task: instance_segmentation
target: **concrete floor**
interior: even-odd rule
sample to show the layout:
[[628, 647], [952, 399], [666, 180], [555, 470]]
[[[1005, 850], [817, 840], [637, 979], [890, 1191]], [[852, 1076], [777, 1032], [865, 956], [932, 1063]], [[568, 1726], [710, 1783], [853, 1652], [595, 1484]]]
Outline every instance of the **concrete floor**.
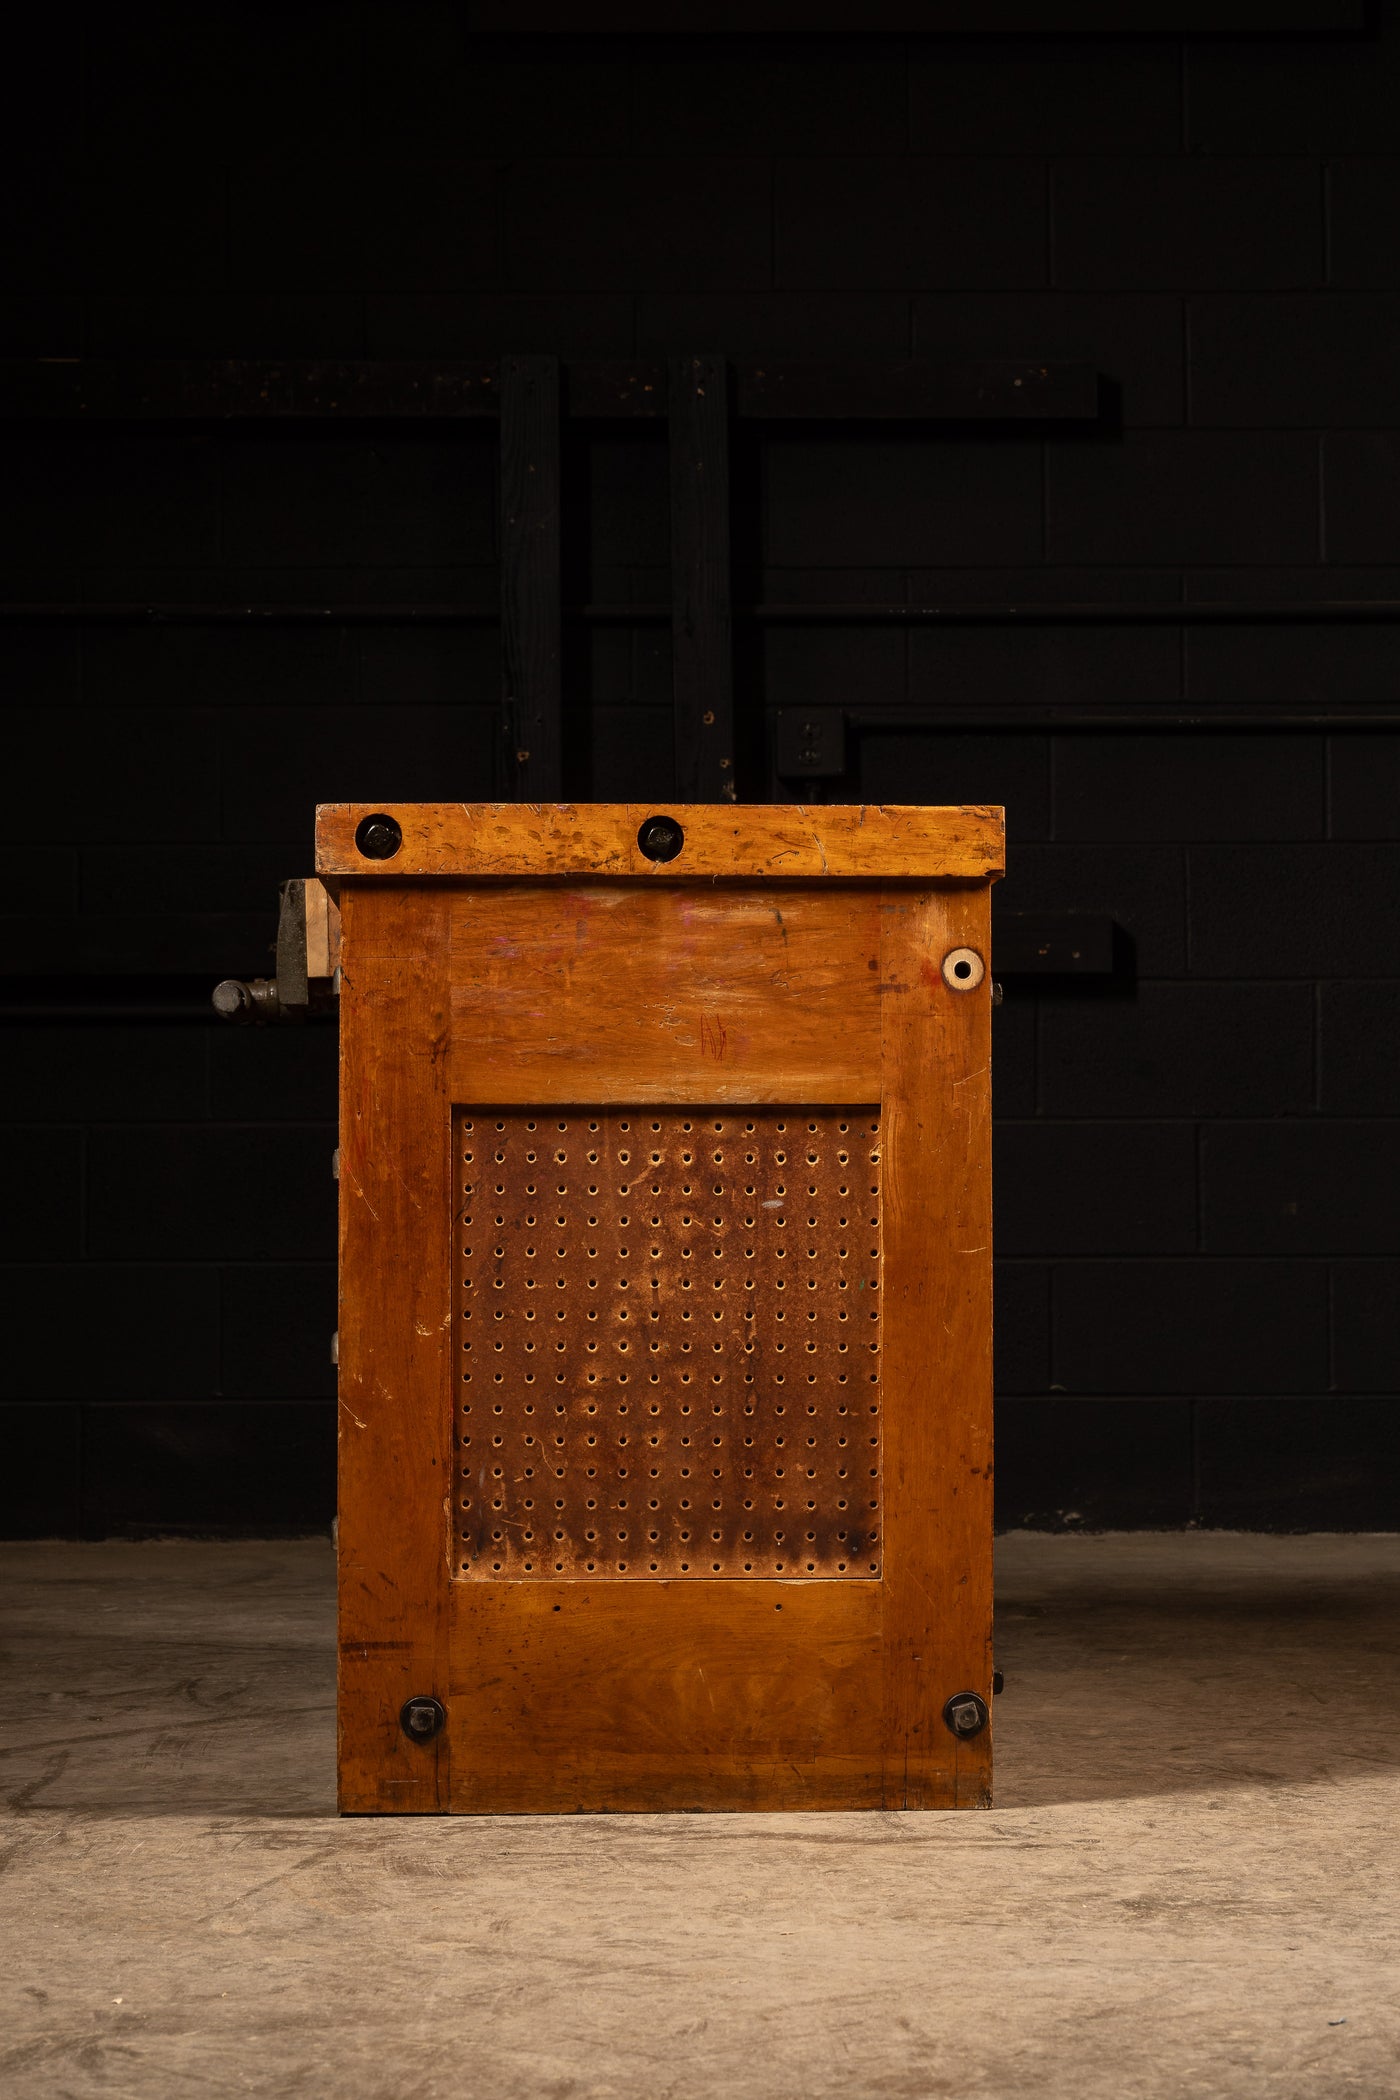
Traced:
[[999, 1806], [985, 1815], [338, 1821], [333, 1810], [331, 1553], [323, 1544], [0, 1547], [5, 1609], [0, 2090], [11, 2100], [98, 2095], [322, 2095], [359, 2100], [901, 2100], [901, 2096], [1387, 2096], [1400, 2094], [1400, 1538], [1191, 1536], [1016, 1537], [1001, 1542]]

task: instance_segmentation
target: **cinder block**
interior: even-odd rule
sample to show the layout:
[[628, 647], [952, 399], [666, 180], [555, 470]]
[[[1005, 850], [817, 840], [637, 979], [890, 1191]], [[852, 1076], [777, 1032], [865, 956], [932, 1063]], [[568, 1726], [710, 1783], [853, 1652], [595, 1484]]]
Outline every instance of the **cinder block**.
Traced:
[[1044, 164], [1030, 157], [867, 157], [779, 160], [775, 170], [775, 281], [781, 286], [927, 290], [1044, 285], [1047, 277]]
[[90, 1133], [87, 1199], [88, 1248], [96, 1259], [157, 1260], [311, 1260], [333, 1258], [335, 1243], [335, 1186], [328, 1167], [336, 1133], [334, 1124], [206, 1127], [171, 1125], [155, 1130], [100, 1126]]
[[1334, 843], [1190, 847], [1191, 894], [1190, 968], [1193, 975], [1208, 977], [1332, 978], [1389, 974], [1400, 943], [1400, 845]]
[[[992, 1022], [994, 1115], [999, 1119], [1027, 1119], [1036, 1113], [1037, 995], [1023, 985], [1006, 984], [1002, 1006], [994, 1009]], [[996, 971], [996, 936], [994, 920], [992, 966]]]
[[561, 153], [585, 155], [626, 150], [631, 143], [628, 52], [594, 35], [487, 39], [459, 9], [435, 6], [396, 9], [365, 18], [365, 136], [386, 156], [452, 155], [468, 145], [475, 154], [506, 158]]
[[[1327, 168], [1327, 198], [1330, 282], [1337, 287], [1386, 288], [1400, 286], [1400, 263], [1396, 252], [1400, 234], [1400, 173], [1393, 156], [1393, 131], [1388, 150], [1382, 157], [1333, 159]], [[1377, 408], [1377, 422], [1394, 421], [1393, 398], [1384, 397], [1377, 386], [1371, 397]], [[1357, 315], [1357, 327], [1365, 326], [1365, 315]], [[1394, 339], [1393, 319], [1386, 332]], [[1347, 420], [1362, 421], [1359, 413]]]
[[0, 694], [7, 712], [18, 703], [33, 708], [71, 706], [79, 701], [79, 634], [59, 628], [15, 625], [0, 630]]
[[79, 1497], [79, 1408], [73, 1404], [0, 1404], [0, 1434], [7, 1460], [0, 1472], [0, 1539], [77, 1538], [80, 1530]]
[[1202, 1521], [1228, 1529], [1279, 1530], [1394, 1530], [1400, 1527], [1400, 1413], [1393, 1399], [1329, 1399], [1322, 1417], [1315, 1402], [1279, 1397], [1255, 1399], [1227, 1398], [1204, 1400], [1198, 1406], [1199, 1465]]
[[1053, 1399], [998, 1399], [996, 1414], [997, 1448], [996, 1520], [999, 1531], [1021, 1528], [1056, 1531], [1182, 1527], [1193, 1515], [1191, 1403], [1185, 1400]]
[[1311, 985], [1146, 983], [1135, 985], [1129, 997], [1041, 996], [1041, 1095], [1047, 1114], [1063, 1116], [1265, 1116], [1306, 1114], [1314, 1100], [1314, 997]]
[[926, 729], [897, 731], [883, 729], [858, 733], [860, 798], [871, 802], [928, 804], [989, 803], [1006, 806], [1009, 837], [1018, 842], [1049, 837], [1049, 738], [1036, 735], [975, 735]]
[[1400, 838], [1400, 734], [1390, 731], [1373, 734], [1362, 732], [1333, 735], [1329, 742], [1330, 835], [1337, 839], [1384, 840]]
[[[364, 61], [359, 39], [336, 33], [341, 25], [331, 8], [313, 5], [281, 10], [254, 25], [236, 9], [224, 12], [213, 36], [207, 31], [191, 63], [172, 66], [160, 51], [152, 53], [160, 98], [181, 95], [187, 77], [193, 80], [197, 97], [190, 115], [204, 120], [206, 146], [218, 146], [221, 159], [296, 144], [300, 152], [345, 163], [361, 152]], [[150, 44], [159, 46], [169, 17], [163, 9], [145, 13]], [[194, 42], [182, 22], [173, 42], [176, 52]], [[131, 71], [139, 82], [144, 75], [134, 66]]]
[[1048, 554], [1054, 561], [1156, 564], [1305, 562], [1317, 559], [1319, 526], [1316, 440], [1302, 434], [1194, 431], [1129, 431], [1120, 445], [1054, 439], [1048, 447]]
[[623, 294], [540, 295], [485, 292], [419, 292], [411, 289], [396, 293], [371, 293], [365, 300], [366, 355], [377, 358], [498, 358], [505, 352], [548, 352], [565, 357], [627, 357], [633, 353], [633, 301]]
[[[669, 457], [665, 428], [660, 422], [654, 427], [604, 435], [588, 430], [574, 448], [586, 503], [588, 590], [596, 595], [599, 577], [637, 564], [654, 567], [659, 559], [669, 563], [670, 525], [669, 492]], [[669, 572], [661, 602], [669, 603]]]
[[1323, 243], [1320, 181], [1315, 166], [1292, 158], [1253, 159], [1223, 156], [1207, 158], [1124, 156], [1112, 159], [1068, 159], [1055, 163], [1051, 180], [1055, 283], [1067, 287], [1163, 290], [1179, 287], [1184, 290], [1306, 287], [1321, 282]]
[[1400, 984], [1392, 982], [1328, 982], [1318, 987], [1320, 1018], [1320, 1096], [1322, 1108], [1334, 1116], [1393, 1116], [1400, 1107]]
[[592, 709], [590, 747], [583, 760], [588, 782], [586, 792], [595, 799], [650, 800], [664, 801], [675, 793], [674, 722], [669, 712], [643, 705], [619, 706], [602, 705]]
[[[12, 569], [32, 571], [36, 564], [53, 561], [94, 567], [133, 564], [167, 564], [179, 570], [214, 561], [217, 547], [217, 454], [209, 438], [195, 431], [167, 437], [152, 431], [136, 436], [97, 431], [33, 431], [13, 438], [7, 448], [7, 499], [0, 522], [0, 549]], [[73, 595], [71, 574], [54, 595]]]
[[1054, 836], [1064, 840], [1220, 840], [1321, 838], [1325, 831], [1325, 738], [1293, 735], [1250, 734], [1073, 735], [1056, 739]]
[[79, 854], [78, 908], [85, 913], [140, 918], [198, 910], [202, 915], [259, 912], [269, 914], [275, 928], [279, 884], [292, 870], [288, 860], [296, 850], [286, 843], [276, 846], [212, 843], [173, 845], [114, 845]]
[[1212, 1253], [1287, 1254], [1388, 1254], [1400, 1252], [1400, 1120], [1328, 1121], [1209, 1125], [1202, 1137], [1203, 1246]]
[[1044, 1264], [1016, 1261], [999, 1261], [996, 1266], [994, 1294], [995, 1314], [994, 1360], [997, 1395], [1044, 1393], [1050, 1382], [1050, 1271]]
[[28, 1401], [109, 1398], [200, 1400], [218, 1392], [219, 1304], [217, 1271], [192, 1263], [153, 1265], [123, 1261], [112, 1263], [70, 1262], [47, 1265], [28, 1264], [0, 1270], [0, 1293], [7, 1337], [7, 1391], [12, 1398]]
[[306, 1400], [336, 1398], [336, 1375], [331, 1356], [331, 1340], [338, 1323], [335, 1263], [306, 1261], [279, 1266], [248, 1264], [222, 1270], [221, 1370], [220, 1389], [226, 1399]]
[[1181, 142], [1181, 71], [1178, 47], [1171, 43], [1080, 39], [1057, 41], [1019, 38], [952, 43], [939, 39], [916, 39], [911, 46], [909, 74], [910, 144], [915, 151], [948, 154], [1006, 153], [1014, 154], [1178, 152]]
[[225, 710], [222, 735], [223, 825], [225, 836], [246, 841], [301, 839], [309, 856], [315, 807], [318, 802], [372, 798], [392, 801], [489, 799], [492, 795], [497, 713], [485, 707], [360, 706], [336, 717], [333, 734], [324, 709], [287, 707], [279, 710]]
[[129, 139], [123, 151], [88, 165], [79, 190], [81, 268], [76, 278], [89, 288], [178, 290], [215, 286], [225, 277], [225, 172], [202, 155], [190, 153], [174, 164], [162, 155], [133, 150]]
[[633, 151], [659, 155], [877, 154], [903, 150], [907, 142], [907, 90], [903, 42], [896, 37], [879, 42], [867, 36], [829, 44], [798, 39], [720, 43], [717, 39], [677, 40], [673, 49], [666, 38], [645, 39], [632, 66]]
[[[1342, 694], [1350, 708], [1393, 700], [1400, 671], [1400, 627], [1374, 622], [1328, 622], [1324, 624], [1248, 623], [1186, 627], [1184, 645], [1187, 698], [1204, 703], [1266, 708], [1307, 703], [1331, 709]], [[1314, 596], [1346, 595], [1346, 573], [1315, 570]], [[1237, 571], [1233, 586], [1238, 590], [1242, 579]]]
[[0, 1171], [11, 1196], [0, 1218], [0, 1260], [23, 1262], [76, 1258], [82, 1249], [82, 1207], [84, 1135], [79, 1128], [10, 1126], [0, 1129]]
[[1304, 1261], [1195, 1260], [1078, 1262], [1059, 1264], [1054, 1275], [1052, 1364], [1055, 1381], [1072, 1393], [1218, 1394], [1222, 1391], [1325, 1393], [1328, 1374], [1326, 1266]]
[[905, 634], [896, 627], [872, 626], [845, 627], [822, 623], [809, 627], [781, 625], [764, 629], [760, 642], [764, 697], [769, 708], [800, 708], [804, 706], [848, 706], [856, 697], [868, 709], [898, 709], [907, 699], [907, 655]]
[[291, 154], [284, 149], [238, 160], [227, 175], [226, 282], [264, 292], [361, 292], [365, 289], [361, 183], [354, 169], [347, 169], [338, 157]]
[[84, 303], [80, 294], [57, 289], [43, 292], [9, 294], [0, 313], [0, 355], [8, 357], [79, 357], [84, 351]]
[[312, 293], [210, 290], [179, 292], [156, 289], [142, 293], [119, 291], [93, 295], [89, 301], [84, 354], [97, 357], [152, 358], [357, 358], [366, 355], [363, 295], [357, 290]]
[[1337, 1262], [1332, 1269], [1333, 1387], [1342, 1393], [1382, 1393], [1392, 1397], [1400, 1390], [1400, 1323], [1395, 1314], [1400, 1301], [1400, 1263], [1391, 1261]]
[[337, 1120], [338, 1032], [335, 1023], [316, 1021], [300, 1027], [261, 1029], [218, 1024], [209, 1032], [209, 1115], [217, 1121], [254, 1123], [276, 1121], [307, 1122], [333, 1128]]
[[86, 1024], [8, 1026], [0, 1034], [0, 1120], [23, 1122], [77, 1122], [96, 1118], [137, 1122], [200, 1119], [207, 1107], [207, 1033], [195, 1027], [120, 1023], [110, 1026]]
[[366, 628], [359, 636], [359, 694], [365, 704], [376, 706], [498, 707], [502, 688], [499, 629], [489, 625]]
[[1365, 37], [1309, 38], [1304, 44], [1290, 38], [1192, 39], [1185, 48], [1190, 151], [1201, 154], [1320, 154], [1393, 150], [1396, 98], [1400, 86], [1400, 44], [1392, 20], [1374, 23]]
[[1091, 364], [1114, 388], [1114, 409], [1126, 426], [1179, 425], [1184, 419], [1184, 325], [1181, 299], [1165, 294], [1043, 291], [954, 292], [920, 295], [913, 300], [915, 355], [933, 362], [966, 358], [1023, 358]]
[[37, 431], [27, 434], [22, 427], [11, 434], [6, 445], [6, 502], [0, 509], [0, 555], [9, 567], [31, 567], [44, 560], [95, 562], [100, 548], [103, 512], [107, 493], [100, 440], [89, 435], [81, 445], [65, 444], [56, 453], [53, 435]]
[[359, 638], [347, 628], [176, 626], [112, 625], [84, 629], [80, 635], [83, 690], [89, 705], [102, 708], [252, 706], [271, 709], [286, 705], [347, 708], [358, 700], [357, 657]]
[[1197, 1244], [1195, 1131], [1188, 1123], [1001, 1122], [996, 1132], [994, 1179], [997, 1244], [1001, 1254], [1038, 1256], [1187, 1253]]
[[910, 299], [902, 292], [733, 292], [646, 295], [637, 301], [636, 348], [641, 355], [684, 354], [699, 347], [720, 348], [732, 356], [770, 358], [906, 358], [910, 352]]
[[399, 430], [376, 438], [368, 452], [362, 560], [391, 569], [491, 564], [496, 557], [498, 431], [486, 425], [468, 433], [431, 428]]
[[219, 976], [263, 974], [268, 963], [273, 914], [210, 914], [154, 911], [142, 916], [103, 913], [0, 919], [0, 940], [11, 968], [17, 975], [203, 977], [211, 985]]
[[997, 904], [1006, 911], [1108, 914], [1129, 938], [1133, 968], [1144, 977], [1178, 974], [1186, 967], [1186, 906], [1184, 861], [1180, 848], [1156, 845], [1081, 846], [1032, 844], [1010, 852], [1007, 878], [997, 887]]
[[1381, 425], [1395, 418], [1394, 370], [1400, 351], [1400, 299], [1388, 296], [1341, 296], [1326, 293], [1201, 296], [1190, 301], [1190, 416], [1194, 426], [1306, 428]]
[[222, 545], [226, 559], [266, 567], [348, 566], [365, 559], [370, 443], [358, 433], [321, 429], [310, 436], [282, 432], [229, 435], [222, 448]]
[[763, 288], [770, 282], [771, 221], [768, 166], [754, 159], [549, 159], [513, 161], [504, 177], [505, 281], [508, 287], [540, 291], [570, 287], [588, 291]]
[[84, 1536], [296, 1536], [328, 1530], [335, 1508], [336, 1409], [333, 1401], [267, 1403], [233, 1402], [188, 1405], [88, 1404], [82, 1411], [83, 1466], [82, 1523]]
[[[13, 868], [6, 890], [5, 933], [1, 940], [27, 923], [35, 923], [56, 913], [65, 914], [76, 908], [77, 882], [77, 855], [71, 847], [31, 847]], [[10, 970], [18, 973], [21, 968], [14, 948], [0, 945]]]
[[962, 562], [1005, 564], [1037, 561], [1041, 555], [1041, 465], [1037, 446], [933, 436], [813, 435], [785, 432], [767, 436], [763, 447], [765, 502], [764, 560], [780, 566], [820, 568], [893, 568]]
[[[6, 714], [6, 730], [12, 753], [19, 752], [10, 811], [11, 836], [49, 843], [54, 834], [53, 781], [67, 781], [62, 822], [68, 838], [121, 841], [149, 838], [154, 822], [168, 841], [196, 840], [219, 835], [219, 806], [214, 717], [192, 705], [183, 709], [14, 708]], [[74, 752], [82, 753], [82, 766], [73, 766]]]
[[1323, 479], [1326, 519], [1326, 557], [1330, 562], [1400, 562], [1400, 430], [1328, 431], [1323, 444]]
[[1056, 705], [1072, 708], [1098, 703], [1126, 705], [1174, 701], [1180, 697], [1180, 642], [1171, 626], [991, 624], [916, 628], [910, 636], [910, 700], [928, 705], [996, 703], [1015, 706]]

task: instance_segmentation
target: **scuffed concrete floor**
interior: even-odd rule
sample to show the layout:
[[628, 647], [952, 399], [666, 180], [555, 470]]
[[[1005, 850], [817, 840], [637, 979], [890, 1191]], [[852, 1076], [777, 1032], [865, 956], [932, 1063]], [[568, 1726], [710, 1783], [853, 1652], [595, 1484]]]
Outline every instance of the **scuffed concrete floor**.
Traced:
[[1400, 1539], [1196, 1535], [1002, 1540], [997, 1809], [960, 1815], [339, 1822], [333, 1812], [331, 1553], [323, 1544], [0, 1547], [5, 1613], [0, 2090], [11, 2100], [98, 2095], [323, 2095], [354, 2100], [902, 2100], [902, 2096], [1387, 2096], [1400, 2094]]

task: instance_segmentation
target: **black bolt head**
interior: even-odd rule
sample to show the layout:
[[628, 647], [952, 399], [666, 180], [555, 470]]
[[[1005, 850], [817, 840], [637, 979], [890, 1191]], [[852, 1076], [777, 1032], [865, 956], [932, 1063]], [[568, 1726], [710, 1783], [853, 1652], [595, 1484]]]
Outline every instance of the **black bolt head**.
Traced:
[[443, 1703], [433, 1696], [418, 1696], [409, 1699], [401, 1709], [400, 1722], [403, 1731], [412, 1741], [425, 1742], [436, 1736], [445, 1724], [446, 1714]]
[[974, 1692], [962, 1692], [949, 1698], [943, 1707], [943, 1719], [950, 1732], [960, 1739], [969, 1739], [981, 1733], [988, 1723], [989, 1715], [986, 1702]]
[[356, 846], [362, 856], [374, 860], [386, 860], [395, 856], [402, 845], [402, 833], [398, 822], [390, 815], [378, 813], [362, 818], [355, 835]]
[[655, 863], [666, 863], [677, 857], [684, 845], [684, 832], [679, 823], [667, 816], [654, 816], [647, 819], [638, 830], [638, 845], [644, 856]]

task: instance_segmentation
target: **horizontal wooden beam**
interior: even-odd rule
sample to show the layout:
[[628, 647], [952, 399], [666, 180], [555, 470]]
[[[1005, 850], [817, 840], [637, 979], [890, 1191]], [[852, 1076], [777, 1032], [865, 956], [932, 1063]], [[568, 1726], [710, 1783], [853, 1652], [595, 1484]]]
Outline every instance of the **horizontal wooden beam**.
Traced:
[[[137, 420], [449, 420], [493, 418], [500, 414], [501, 377], [497, 361], [0, 360], [0, 418], [95, 422]], [[729, 360], [734, 414], [749, 420], [1093, 421], [1098, 413], [1098, 376], [1090, 364], [1003, 360], [943, 362]], [[668, 409], [667, 366], [661, 361], [588, 360], [562, 365], [562, 412], [573, 419], [664, 419]]]

